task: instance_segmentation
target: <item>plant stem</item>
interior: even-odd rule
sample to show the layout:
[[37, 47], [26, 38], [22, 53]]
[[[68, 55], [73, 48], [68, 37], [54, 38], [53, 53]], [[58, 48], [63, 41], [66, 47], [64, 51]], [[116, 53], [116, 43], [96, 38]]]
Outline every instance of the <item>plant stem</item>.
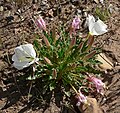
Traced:
[[78, 93], [78, 92], [72, 84], [70, 84], [72, 88], [76, 93], [77, 95]]

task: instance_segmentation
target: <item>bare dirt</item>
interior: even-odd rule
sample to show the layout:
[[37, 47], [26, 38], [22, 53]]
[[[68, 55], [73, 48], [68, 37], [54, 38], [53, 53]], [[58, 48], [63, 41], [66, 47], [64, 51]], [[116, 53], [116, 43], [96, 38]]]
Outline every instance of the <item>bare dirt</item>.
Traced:
[[[85, 30], [84, 24], [85, 16], [85, 12], [93, 13], [95, 8], [102, 5], [94, 3], [96, 2], [86, 0], [82, 1], [76, 0], [41, 0], [43, 1], [35, 0], [20, 0], [23, 2], [16, 3], [12, 1], [8, 0], [0, 0], [0, 113], [79, 113], [79, 111], [76, 111], [67, 106], [66, 105], [65, 100], [63, 103], [62, 95], [60, 92], [55, 93], [54, 95], [50, 93], [43, 96], [43, 98], [39, 97], [41, 93], [39, 89], [32, 85], [31, 95], [32, 94], [34, 98], [28, 97], [29, 89], [30, 89], [31, 82], [25, 80], [23, 77], [29, 75], [31, 69], [26, 69], [22, 71], [16, 70], [12, 65], [11, 56], [13, 55], [15, 47], [26, 42], [32, 43], [34, 39], [34, 32], [37, 32], [36, 27], [30, 17], [34, 15], [35, 16], [40, 14], [43, 17], [47, 24], [47, 29], [51, 29], [54, 22], [54, 26], [64, 25], [67, 29], [75, 15], [79, 15], [81, 19], [81, 26], [80, 30], [81, 32]], [[104, 113], [120, 113], [120, 0], [114, 0], [108, 1], [106, 0], [106, 4], [107, 8], [112, 3], [112, 12], [106, 22], [109, 28], [109, 32], [102, 36], [96, 38], [95, 45], [102, 45], [102, 50], [114, 65], [113, 70], [108, 72], [107, 74], [103, 74], [102, 79], [106, 84], [108, 88], [105, 93], [105, 96], [97, 99], [100, 106]], [[38, 83], [39, 87], [40, 85], [39, 81]], [[39, 95], [38, 97], [35, 95]], [[28, 98], [30, 98], [29, 102]]]

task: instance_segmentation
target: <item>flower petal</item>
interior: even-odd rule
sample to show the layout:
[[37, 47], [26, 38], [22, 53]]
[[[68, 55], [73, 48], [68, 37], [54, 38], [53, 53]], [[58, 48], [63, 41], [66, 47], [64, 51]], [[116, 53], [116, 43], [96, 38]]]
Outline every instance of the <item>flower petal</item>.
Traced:
[[24, 44], [26, 45], [21, 45], [22, 49], [24, 50], [27, 55], [33, 58], [37, 57], [36, 56], [36, 53], [34, 49], [32, 44]]
[[87, 21], [89, 22], [87, 22], [89, 27], [89, 32], [92, 32], [92, 30], [94, 26], [95, 22], [95, 19], [92, 15], [88, 15]]
[[19, 70], [23, 70], [22, 69], [27, 67], [31, 65], [27, 62], [15, 62], [14, 61], [13, 66]]
[[93, 31], [94, 36], [95, 35], [101, 35], [107, 32], [106, 27], [107, 29], [107, 25], [105, 24], [100, 20], [99, 20], [95, 23]]
[[23, 59], [24, 58], [31, 57], [28, 53], [23, 50], [22, 45], [21, 45], [15, 48], [15, 54], [18, 60], [20, 60], [22, 58]]

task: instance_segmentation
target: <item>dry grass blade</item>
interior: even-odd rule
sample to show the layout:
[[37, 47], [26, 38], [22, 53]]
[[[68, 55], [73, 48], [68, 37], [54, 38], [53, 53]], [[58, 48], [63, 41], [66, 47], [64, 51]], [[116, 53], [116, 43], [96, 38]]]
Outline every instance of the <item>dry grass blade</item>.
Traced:
[[2, 38], [0, 36], [0, 50], [2, 47]]
[[102, 53], [101, 53], [97, 56], [97, 60], [101, 62], [102, 64], [99, 65], [99, 67], [106, 70], [107, 69], [111, 69], [109, 70], [113, 69], [113, 65], [106, 56]]

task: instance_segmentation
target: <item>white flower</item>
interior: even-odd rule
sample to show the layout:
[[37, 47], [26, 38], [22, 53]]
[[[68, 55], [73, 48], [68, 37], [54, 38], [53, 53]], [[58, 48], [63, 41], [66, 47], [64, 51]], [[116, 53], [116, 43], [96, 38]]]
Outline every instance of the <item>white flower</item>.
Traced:
[[89, 31], [91, 35], [101, 35], [107, 32], [107, 25], [103, 23], [104, 22], [99, 19], [96, 21], [94, 17], [92, 15], [88, 15], [87, 20], [87, 24], [89, 28]]
[[21, 69], [25, 68], [38, 61], [38, 58], [36, 58], [36, 53], [34, 49], [32, 44], [24, 44], [26, 45], [21, 45], [15, 48], [15, 53], [12, 57], [12, 61], [14, 61], [13, 66], [19, 70], [23, 70]]

